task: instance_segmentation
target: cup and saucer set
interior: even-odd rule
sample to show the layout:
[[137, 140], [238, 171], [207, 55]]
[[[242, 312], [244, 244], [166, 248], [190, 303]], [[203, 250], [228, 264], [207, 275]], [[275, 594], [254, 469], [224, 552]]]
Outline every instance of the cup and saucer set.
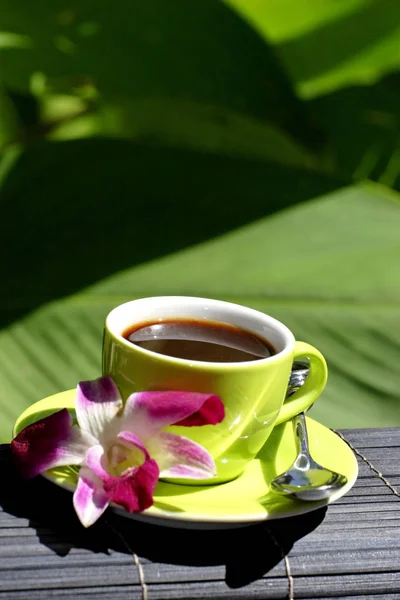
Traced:
[[[338, 500], [352, 488], [358, 476], [357, 461], [351, 449], [342, 438], [327, 427], [304, 414], [321, 395], [327, 380], [327, 367], [323, 355], [311, 345], [298, 341], [284, 324], [264, 313], [244, 306], [212, 299], [180, 296], [163, 296], [134, 300], [118, 306], [110, 312], [105, 321], [102, 357], [102, 377], [38, 401], [23, 412], [15, 423], [11, 448], [32, 476], [40, 474], [58, 486], [73, 492], [74, 505], [83, 524], [88, 527], [107, 507], [123, 516], [156, 525], [192, 529], [232, 528], [309, 513]], [[288, 391], [288, 382], [293, 382], [293, 365], [305, 363], [308, 377]], [[303, 485], [309, 487], [314, 476], [317, 493], [302, 496]], [[336, 487], [322, 479], [327, 471], [336, 477]]]

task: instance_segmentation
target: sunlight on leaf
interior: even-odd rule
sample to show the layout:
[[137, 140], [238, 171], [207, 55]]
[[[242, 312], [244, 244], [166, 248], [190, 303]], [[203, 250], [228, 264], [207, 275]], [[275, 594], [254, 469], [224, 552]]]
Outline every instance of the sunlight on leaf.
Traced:
[[155, 99], [144, 99], [127, 103], [122, 101], [117, 105], [108, 105], [99, 110], [97, 120], [100, 132], [111, 137], [123, 138], [175, 147], [185, 147], [215, 153], [219, 155], [246, 156], [253, 158], [261, 158], [277, 162], [301, 166], [310, 166], [313, 160], [307, 150], [303, 148], [285, 132], [267, 122], [246, 117], [240, 114], [217, 107], [195, 103]]
[[367, 4], [369, 0], [347, 0], [343, 2], [336, 0], [307, 0], [307, 3], [290, 0], [245, 0], [223, 0], [226, 4], [234, 8], [258, 30], [264, 36], [275, 43], [298, 37], [317, 29], [324, 24], [338, 21], [347, 15], [354, 13]]
[[400, 5], [390, 0], [371, 2], [367, 0], [355, 0], [344, 2], [329, 0], [322, 2], [315, 0], [306, 3], [289, 0], [262, 3], [257, 0], [227, 0], [264, 38], [275, 43], [278, 52], [293, 81], [299, 94], [304, 98], [311, 98], [353, 84], [370, 84], [375, 82], [383, 75], [400, 68], [400, 53], [398, 40], [400, 35]]
[[12, 49], [10, 48], [27, 49], [33, 47], [33, 41], [31, 37], [26, 35], [22, 35], [11, 32], [4, 31], [0, 31], [0, 49]]

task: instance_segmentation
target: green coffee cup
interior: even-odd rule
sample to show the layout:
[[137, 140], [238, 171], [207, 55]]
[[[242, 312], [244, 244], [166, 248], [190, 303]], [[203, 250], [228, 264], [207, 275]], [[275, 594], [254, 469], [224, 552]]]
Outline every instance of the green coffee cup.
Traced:
[[[168, 390], [210, 393], [218, 395], [224, 404], [225, 417], [220, 424], [190, 427], [171, 426], [169, 430], [192, 439], [205, 447], [216, 461], [217, 478], [192, 482], [203, 485], [228, 481], [240, 475], [264, 444], [275, 426], [308, 409], [323, 391], [327, 378], [327, 367], [323, 355], [312, 346], [303, 342], [297, 342], [289, 329], [279, 321], [259, 311], [236, 304], [212, 299], [178, 296], [141, 298], [118, 306], [106, 317], [103, 345], [103, 374], [112, 376], [124, 400], [135, 391]], [[200, 327], [212, 324], [231, 327], [244, 334], [265, 342], [265, 347], [272, 349], [272, 355], [252, 360], [229, 362], [219, 362], [166, 355], [133, 343], [126, 338], [126, 332], [150, 324], [166, 322], [194, 322]], [[287, 399], [286, 394], [293, 361], [305, 357], [310, 360], [310, 373], [304, 385]]]

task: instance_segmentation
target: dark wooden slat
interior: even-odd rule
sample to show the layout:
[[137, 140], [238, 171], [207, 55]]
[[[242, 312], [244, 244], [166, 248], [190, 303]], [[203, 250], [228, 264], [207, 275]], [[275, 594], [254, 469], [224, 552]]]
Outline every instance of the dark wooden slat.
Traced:
[[68, 589], [63, 588], [59, 589], [50, 589], [32, 590], [28, 592], [24, 590], [2, 594], [0, 591], [0, 598], [3, 600], [24, 600], [28, 598], [31, 600], [46, 600], [50, 598], [56, 598], [60, 600], [80, 600], [81, 598], [87, 600], [132, 600], [141, 599], [142, 595], [141, 588], [137, 586], [121, 584], [118, 586], [94, 586], [87, 589], [77, 588], [72, 586]]
[[[117, 588], [93, 588], [89, 595], [79, 590], [62, 590], [51, 591], [49, 596], [46, 592], [37, 592], [33, 591], [28, 597], [32, 600], [46, 600], [49, 598], [57, 598], [61, 600], [77, 600], [77, 598], [103, 600], [140, 600], [142, 596], [140, 589], [127, 586], [125, 590], [122, 586]], [[200, 598], [204, 597], [199, 590], [186, 589], [182, 590], [170, 589], [168, 594], [164, 589], [156, 592], [156, 595], [148, 595], [149, 600], [157, 600], [162, 598], [166, 600], [190, 600], [194, 598]], [[334, 596], [337, 600], [399, 600], [398, 594], [376, 594], [368, 593], [368, 595]], [[217, 595], [203, 588], [207, 596], [208, 600], [225, 600], [229, 598], [248, 598], [248, 596], [237, 590], [226, 592], [222, 591]], [[275, 591], [273, 596], [269, 590], [267, 597], [266, 590], [259, 590], [257, 594], [253, 590], [251, 598], [255, 599], [264, 600], [268, 599], [283, 600], [287, 600], [287, 595], [283, 589], [280, 593]], [[12, 593], [7, 596], [0, 595], [5, 600], [25, 600], [26, 596], [25, 592], [20, 593]], [[315, 596], [302, 596], [300, 600], [315, 600]], [[325, 597], [318, 597], [318, 600], [332, 600], [333, 596]], [[165, 596], [159, 596], [161, 592]]]
[[[212, 600], [287, 598], [288, 582], [281, 552], [287, 553], [294, 584], [294, 599], [311, 600], [384, 600], [400, 599], [400, 500], [364, 461], [359, 458], [360, 476], [354, 488], [341, 500], [325, 509], [300, 517], [265, 523], [242, 529], [218, 532], [171, 530], [129, 521], [111, 514], [88, 530], [83, 530], [72, 511], [70, 494], [53, 486], [41, 478], [27, 485], [17, 481], [8, 461], [8, 447], [0, 448], [0, 474], [15, 488], [15, 492], [0, 489], [3, 510], [0, 514], [0, 600], [44, 600], [48, 598], [97, 600], [143, 598], [138, 568], [132, 556], [114, 530], [118, 529], [136, 553], [142, 567], [149, 600], [187, 600], [207, 597]], [[348, 430], [342, 433], [395, 487], [400, 485], [400, 429]], [[58, 505], [63, 521], [52, 519], [49, 508]], [[280, 548], [272, 541], [271, 533]]]
[[[352, 593], [359, 594], [370, 594], [376, 592], [381, 594], [393, 592], [394, 587], [398, 592], [400, 588], [400, 573], [370, 573], [366, 574], [362, 573], [356, 573], [351, 575], [344, 575], [337, 576], [328, 574], [324, 576], [312, 578], [313, 592], [316, 599], [323, 594], [325, 595], [328, 590], [330, 594], [343, 595], [343, 590], [346, 590], [347, 595]], [[309, 594], [308, 588], [310, 581], [306, 578], [296, 578], [295, 581], [297, 592], [299, 597]]]
[[0, 588], [1, 592], [9, 589], [18, 590], [28, 590], [37, 587], [38, 583], [38, 573], [40, 568], [40, 585], [46, 589], [54, 589], [62, 587], [70, 587], [72, 582], [77, 586], [82, 588], [91, 587], [93, 580], [98, 585], [118, 585], [122, 580], [126, 583], [138, 584], [139, 582], [137, 571], [133, 566], [131, 560], [127, 557], [125, 561], [118, 564], [107, 565], [100, 561], [83, 561], [79, 564], [66, 565], [62, 570], [58, 564], [48, 568], [47, 563], [37, 562], [35, 567], [25, 567], [21, 564], [18, 569], [13, 569], [2, 573]]
[[[357, 494], [358, 493], [364, 493], [361, 488], [365, 487], [372, 488], [376, 489], [381, 488], [389, 493], [386, 487], [382, 487], [382, 482], [378, 480], [375, 480], [376, 476], [373, 477], [369, 476], [370, 477], [358, 478], [357, 487], [352, 489], [349, 493]], [[394, 476], [390, 478], [391, 485], [398, 489], [400, 488], [400, 477]]]
[[[370, 593], [367, 595], [335, 596], [341, 600], [399, 600], [399, 596], [397, 593], [393, 594], [376, 594]], [[325, 596], [318, 599], [321, 600], [332, 600], [332, 596], [329, 597]], [[301, 600], [313, 600], [313, 598], [309, 597], [308, 598], [304, 598]]]
[[400, 446], [400, 428], [385, 428], [384, 430], [379, 428], [371, 428], [369, 429], [361, 429], [341, 430], [341, 434], [352, 443], [360, 450], [368, 448], [395, 448]]
[[243, 600], [249, 598], [253, 600], [286, 600], [287, 596], [288, 585], [285, 578], [271, 578], [268, 580], [259, 580], [245, 588], [232, 589], [226, 586], [223, 581], [217, 582], [206, 582], [185, 584], [178, 587], [174, 586], [168, 586], [164, 584], [149, 587], [148, 592], [148, 600], [195, 600], [206, 598], [209, 600], [229, 600], [233, 598]]

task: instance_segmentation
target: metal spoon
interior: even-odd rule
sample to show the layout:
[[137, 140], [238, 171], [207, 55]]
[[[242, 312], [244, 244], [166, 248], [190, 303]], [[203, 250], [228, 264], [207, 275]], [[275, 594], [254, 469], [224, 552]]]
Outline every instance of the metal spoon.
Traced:
[[293, 363], [292, 370], [290, 374], [286, 396], [287, 397], [289, 396], [299, 389], [304, 383], [309, 373], [309, 361], [306, 359], [303, 360], [298, 360]]
[[[326, 499], [347, 483], [347, 478], [343, 475], [330, 470], [319, 465], [310, 455], [305, 415], [303, 412], [293, 418], [293, 425], [295, 436], [297, 456], [291, 467], [284, 473], [274, 478], [271, 483], [271, 488], [275, 493], [294, 496], [305, 501], [314, 501]], [[308, 366], [297, 363], [293, 369], [289, 381], [287, 396], [291, 395], [303, 384], [308, 374]]]

